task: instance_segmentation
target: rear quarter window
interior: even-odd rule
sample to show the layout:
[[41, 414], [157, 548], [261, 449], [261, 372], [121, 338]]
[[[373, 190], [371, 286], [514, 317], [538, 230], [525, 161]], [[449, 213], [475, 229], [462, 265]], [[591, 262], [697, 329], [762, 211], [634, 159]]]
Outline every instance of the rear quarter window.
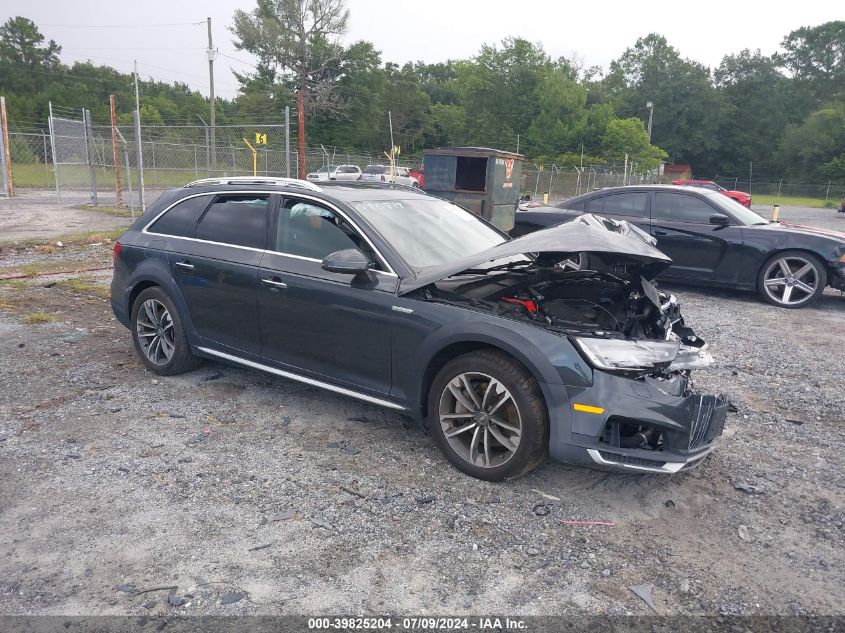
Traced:
[[160, 217], [149, 227], [148, 232], [181, 237], [193, 237], [197, 222], [213, 196], [207, 195], [202, 195], [186, 199], [176, 204]]
[[261, 249], [265, 249], [267, 236], [267, 216], [269, 201], [269, 196], [249, 194], [217, 196], [198, 224], [195, 237], [202, 240]]

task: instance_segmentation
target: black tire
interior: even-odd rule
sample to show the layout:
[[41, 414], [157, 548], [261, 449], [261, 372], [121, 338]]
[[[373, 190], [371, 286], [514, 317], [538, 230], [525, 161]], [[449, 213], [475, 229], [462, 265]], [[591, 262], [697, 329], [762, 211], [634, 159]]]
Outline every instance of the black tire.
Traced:
[[[486, 481], [500, 481], [526, 473], [544, 461], [547, 455], [549, 427], [547, 410], [537, 382], [526, 369], [504, 353], [492, 350], [483, 350], [462, 355], [451, 360], [439, 371], [432, 383], [428, 396], [428, 427], [438, 446], [450, 463], [463, 473]], [[450, 442], [443, 427], [447, 422], [441, 423], [441, 399], [452, 397], [444, 393], [452, 382], [467, 373], [485, 375], [504, 387], [511, 399], [501, 410], [508, 409], [509, 422], [514, 421], [513, 412], [517, 412], [521, 432], [516, 450], [511, 451], [497, 441], [490, 432], [491, 443], [499, 445], [491, 448], [499, 458], [507, 456], [507, 460], [497, 466], [487, 453], [488, 466], [474, 464], [467, 458], [472, 456], [472, 449], [468, 448], [468, 454], [464, 457]], [[475, 434], [465, 433], [460, 436], [469, 444], [476, 441]], [[483, 443], [488, 438], [486, 428], [476, 445]], [[479, 391], [475, 395], [483, 401], [487, 396]], [[480, 426], [473, 418], [464, 423]], [[500, 437], [503, 431], [501, 427], [494, 425]], [[484, 426], [489, 428], [490, 422], [485, 421]], [[483, 461], [484, 455], [479, 454], [479, 458]], [[462, 428], [455, 426], [450, 431]]]
[[[159, 375], [173, 375], [190, 371], [198, 366], [203, 360], [192, 354], [185, 332], [183, 321], [176, 307], [166, 292], [159, 287], [155, 286], [143, 290], [133, 302], [131, 314], [131, 332], [137, 355], [148, 370]], [[162, 362], [153, 362], [148, 355], [140, 341], [138, 321], [143, 306], [150, 300], [158, 302], [166, 309], [172, 323], [172, 342], [173, 348], [172, 355], [167, 359], [162, 358]]]
[[[827, 284], [827, 273], [823, 262], [817, 257], [804, 251], [790, 250], [777, 253], [768, 258], [758, 273], [757, 282], [757, 290], [763, 300], [773, 305], [788, 309], [796, 309], [805, 307], [813, 303], [821, 296]], [[803, 275], [797, 280], [805, 285], [810, 285], [810, 281], [815, 284], [814, 289], [811, 293], [794, 286], [787, 301], [783, 301], [785, 290], [783, 285], [769, 286], [766, 281], [775, 282], [782, 278], [787, 278], [785, 271], [776, 269], [780, 260], [791, 260], [787, 265], [793, 273], [799, 273], [803, 267], [800, 262], [811, 265], [812, 269]], [[792, 291], [797, 295], [798, 299], [793, 298]], [[767, 288], [771, 288], [771, 293]]]

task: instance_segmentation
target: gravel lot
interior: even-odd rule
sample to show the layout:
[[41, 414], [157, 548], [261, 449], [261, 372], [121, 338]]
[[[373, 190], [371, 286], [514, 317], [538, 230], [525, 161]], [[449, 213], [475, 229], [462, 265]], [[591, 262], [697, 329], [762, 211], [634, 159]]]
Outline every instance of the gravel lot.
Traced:
[[[675, 287], [687, 319], [710, 344], [718, 365], [696, 376], [701, 390], [728, 393], [739, 411], [730, 416], [720, 448], [697, 469], [675, 476], [619, 475], [549, 464], [518, 480], [500, 484], [477, 481], [452, 470], [417, 423], [392, 412], [278, 378], [208, 362], [192, 374], [156, 379], [136, 361], [128, 332], [114, 321], [99, 287], [109, 282], [109, 272], [92, 274], [75, 286], [59, 275], [0, 285], [0, 614], [113, 614], [372, 613], [646, 614], [652, 611], [628, 587], [649, 584], [659, 614], [845, 614], [845, 471], [845, 397], [842, 368], [845, 351], [845, 297], [829, 290], [817, 305], [801, 311], [777, 310], [744, 293]], [[70, 246], [58, 253], [0, 250], [0, 272], [59, 257], [99, 264], [109, 259], [109, 244]], [[833, 211], [782, 209], [782, 219], [845, 228]], [[562, 526], [564, 519], [611, 521], [614, 527]], [[47, 323], [31, 323], [33, 313], [46, 313]]]

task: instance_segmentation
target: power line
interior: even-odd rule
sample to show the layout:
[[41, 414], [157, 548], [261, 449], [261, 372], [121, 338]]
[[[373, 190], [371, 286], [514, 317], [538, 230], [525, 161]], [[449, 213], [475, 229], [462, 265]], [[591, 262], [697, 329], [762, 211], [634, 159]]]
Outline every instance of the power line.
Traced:
[[190, 25], [195, 26], [204, 24], [204, 20], [199, 22], [177, 23], [145, 24], [114, 24], [110, 25], [94, 24], [42, 24], [39, 26], [54, 28], [72, 28], [76, 29], [85, 28], [90, 28], [94, 29], [103, 28], [148, 28], [171, 27], [183, 26]]

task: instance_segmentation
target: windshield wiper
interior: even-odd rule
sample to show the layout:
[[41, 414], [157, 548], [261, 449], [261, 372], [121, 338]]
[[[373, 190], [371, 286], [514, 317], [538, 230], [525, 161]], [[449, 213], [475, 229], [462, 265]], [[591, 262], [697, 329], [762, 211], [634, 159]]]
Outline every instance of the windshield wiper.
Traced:
[[530, 261], [524, 261], [510, 262], [489, 268], [481, 269], [469, 269], [456, 273], [452, 276], [474, 274], [484, 274], [497, 271], [514, 269], [515, 268], [533, 264], [533, 261], [529, 260]]

